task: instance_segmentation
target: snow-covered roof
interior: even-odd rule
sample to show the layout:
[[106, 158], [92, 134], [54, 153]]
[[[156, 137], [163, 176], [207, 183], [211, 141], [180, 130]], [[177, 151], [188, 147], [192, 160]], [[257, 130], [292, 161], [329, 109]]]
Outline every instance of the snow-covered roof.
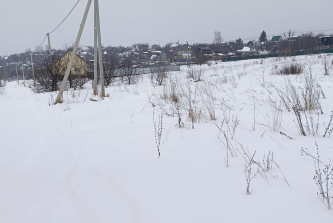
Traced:
[[251, 48], [249, 47], [243, 47], [243, 49], [239, 50], [236, 51], [238, 52], [250, 52]]
[[81, 54], [85, 55], [89, 52], [81, 52]]
[[107, 51], [106, 51], [102, 54], [107, 55]]
[[152, 55], [150, 58], [150, 60], [152, 60], [156, 59], [157, 56], [156, 55]]
[[90, 48], [86, 46], [82, 46], [80, 47], [82, 51], [88, 51], [89, 49]]
[[8, 58], [9, 57], [5, 57], [4, 60], [7, 60]]
[[179, 46], [179, 44], [173, 44], [169, 47], [174, 48]]
[[269, 54], [269, 51], [263, 50], [265, 51], [259, 51], [258, 53], [262, 55]]
[[152, 53], [161, 53], [161, 51], [152, 51]]

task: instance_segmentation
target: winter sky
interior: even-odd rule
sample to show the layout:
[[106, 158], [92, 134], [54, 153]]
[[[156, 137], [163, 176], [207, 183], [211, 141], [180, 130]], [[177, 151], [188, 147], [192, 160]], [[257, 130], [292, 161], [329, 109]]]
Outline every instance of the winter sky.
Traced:
[[[134, 43], [145, 42], [164, 45], [169, 42], [212, 42], [214, 31], [221, 31], [224, 41], [229, 41], [240, 37], [245, 40], [252, 39], [257, 39], [264, 29], [269, 36], [283, 33], [290, 29], [295, 30], [297, 34], [309, 31], [322, 31], [329, 34], [333, 33], [332, 16], [333, 0], [319, 0], [315, 1], [303, 0], [279, 0], [275, 1], [261, 0], [247, 0], [233, 1], [211, 0], [100, 0], [100, 8], [102, 39], [102, 44], [106, 46], [129, 45]], [[0, 11], [0, 56], [23, 52], [29, 48], [33, 50], [41, 43], [46, 33], [54, 29], [64, 18], [78, 0], [0, 0], [1, 4]], [[59, 49], [63, 49], [65, 45], [69, 46], [74, 43], [82, 18], [88, 0], [80, 0], [74, 11], [60, 28], [51, 35], [51, 47]], [[92, 4], [80, 45], [93, 45], [93, 4]], [[43, 47], [48, 43], [44, 42]]]

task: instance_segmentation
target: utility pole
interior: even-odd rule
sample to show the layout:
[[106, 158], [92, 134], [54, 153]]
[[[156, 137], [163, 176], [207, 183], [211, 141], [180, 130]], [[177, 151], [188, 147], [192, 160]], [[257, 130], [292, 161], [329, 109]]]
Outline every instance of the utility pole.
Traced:
[[31, 66], [32, 72], [34, 83], [34, 88], [36, 86], [35, 82], [34, 73], [34, 68], [33, 57], [33, 53], [31, 50]]
[[98, 36], [97, 29], [97, 4], [96, 0], [94, 0], [94, 72], [93, 89], [93, 93], [94, 95], [98, 95], [97, 80], [97, 72], [98, 74], [97, 66], [97, 62], [98, 58], [97, 53], [97, 34]]
[[31, 50], [31, 64], [33, 77], [34, 79], [34, 69], [33, 58], [33, 54]]
[[66, 72], [64, 77], [58, 94], [56, 99], [55, 104], [63, 102], [62, 101], [63, 92], [65, 89], [66, 83], [68, 79], [69, 74], [74, 60], [75, 58], [78, 47], [82, 34], [85, 24], [89, 10], [92, 0], [88, 0], [88, 2], [85, 11], [80, 27], [76, 40], [73, 50], [70, 57], [69, 62], [67, 66]]
[[97, 19], [97, 23], [98, 37], [99, 53], [99, 57], [100, 73], [101, 91], [101, 97], [105, 97], [104, 75], [103, 68], [103, 53], [101, 47], [101, 35], [100, 22], [99, 9], [99, 5], [98, 0], [95, 0], [97, 8], [97, 16], [96, 14]]
[[52, 63], [52, 52], [50, 42], [50, 35], [51, 34], [47, 33], [48, 39], [48, 46], [50, 59], [51, 65]]
[[23, 79], [24, 85], [25, 87], [25, 83], [24, 70], [24, 64], [22, 60], [22, 65]]
[[18, 73], [17, 66], [16, 64], [16, 68], [17, 80], [19, 86], [19, 82]]

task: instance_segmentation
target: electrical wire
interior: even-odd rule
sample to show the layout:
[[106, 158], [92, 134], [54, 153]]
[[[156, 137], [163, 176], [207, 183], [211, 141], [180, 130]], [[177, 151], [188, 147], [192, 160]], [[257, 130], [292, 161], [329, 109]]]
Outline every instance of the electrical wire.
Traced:
[[42, 42], [38, 47], [37, 49], [39, 49], [45, 41], [47, 36], [46, 34]]
[[78, 0], [74, 6], [68, 14], [61, 22], [57, 27], [50, 32], [48, 33], [51, 34], [57, 30], [65, 21], [76, 7], [78, 4], [80, 0]]
[[61, 22], [57, 27], [47, 34], [45, 36], [42, 42], [38, 47], [37, 49], [41, 47], [45, 41], [47, 37], [48, 34], [51, 34], [57, 30], [65, 21], [73, 11], [76, 7], [80, 1], [81, 0], [78, 0], [76, 3], [67, 15]]

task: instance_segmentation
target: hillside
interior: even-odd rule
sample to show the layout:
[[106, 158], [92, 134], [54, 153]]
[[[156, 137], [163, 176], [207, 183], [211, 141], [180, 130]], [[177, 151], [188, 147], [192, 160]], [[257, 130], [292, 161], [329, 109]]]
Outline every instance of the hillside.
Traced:
[[[149, 223], [243, 223], [271, 222], [330, 223], [333, 218], [333, 211], [327, 209], [327, 200], [321, 201], [318, 187], [313, 178], [318, 167], [323, 170], [333, 157], [333, 120], [330, 125], [333, 115], [333, 55], [314, 55], [297, 57], [242, 61], [190, 67], [183, 66], [181, 72], [170, 72], [162, 86], [152, 82], [150, 75], [143, 75], [137, 83], [129, 86], [117, 79], [106, 91], [109, 96], [101, 99], [92, 96], [91, 86], [78, 90], [70, 90], [64, 93], [64, 103], [53, 105], [57, 93], [46, 93], [36, 94], [31, 90], [32, 82], [23, 83], [9, 82], [0, 95], [1, 126], [0, 131], [0, 222], [13, 223], [23, 222], [46, 223], [124, 222]], [[280, 70], [293, 64], [304, 69], [299, 75], [279, 75]], [[324, 76], [324, 57], [331, 75]], [[333, 188], [328, 184], [330, 201], [333, 206]], [[303, 126], [305, 137], [299, 127], [297, 113]], [[319, 149], [320, 161], [318, 166], [316, 143]]]

